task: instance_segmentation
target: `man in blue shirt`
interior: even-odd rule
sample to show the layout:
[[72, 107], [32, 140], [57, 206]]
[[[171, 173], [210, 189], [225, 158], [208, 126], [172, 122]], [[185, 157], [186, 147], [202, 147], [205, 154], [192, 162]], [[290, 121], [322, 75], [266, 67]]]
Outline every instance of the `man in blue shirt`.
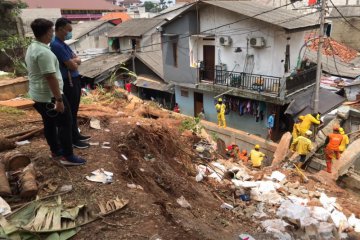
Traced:
[[79, 107], [81, 95], [81, 81], [80, 76], [78, 70], [79, 65], [81, 64], [81, 60], [71, 49], [64, 41], [72, 38], [72, 30], [71, 21], [65, 18], [59, 18], [55, 24], [55, 37], [51, 43], [50, 42], [50, 47], [52, 51], [56, 56], [60, 64], [60, 69], [61, 73], [64, 83], [64, 94], [68, 100], [70, 105], [72, 116], [72, 130], [73, 146], [77, 148], [86, 148], [90, 146], [86, 141], [90, 139], [90, 136], [84, 136], [79, 133], [78, 128], [77, 119], [77, 115]]
[[275, 121], [275, 112], [271, 112], [273, 113], [268, 117], [267, 125], [268, 131], [267, 139], [273, 140], [272, 139], [273, 136], [272, 135], [274, 127]]

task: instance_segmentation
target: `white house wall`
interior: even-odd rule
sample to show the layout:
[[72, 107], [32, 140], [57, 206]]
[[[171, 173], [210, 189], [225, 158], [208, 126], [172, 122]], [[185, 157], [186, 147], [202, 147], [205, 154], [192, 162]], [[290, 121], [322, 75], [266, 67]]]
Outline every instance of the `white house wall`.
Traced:
[[[200, 32], [209, 34], [211, 33], [216, 35], [216, 39], [214, 43], [215, 47], [215, 63], [217, 66], [220, 62], [226, 64], [229, 71], [242, 72], [244, 69], [246, 54], [254, 55], [254, 68], [252, 73], [257, 74], [267, 75], [280, 77], [284, 76], [284, 64], [281, 60], [285, 60], [286, 38], [291, 36], [290, 44], [291, 48], [291, 52], [297, 52], [303, 42], [304, 32], [298, 33], [288, 34], [280, 27], [257, 20], [253, 19], [242, 21], [210, 31], [205, 31], [216, 27], [237, 21], [247, 17], [224, 9], [213, 6], [210, 6], [200, 9]], [[258, 49], [248, 46], [248, 39], [254, 37], [264, 37], [266, 42], [266, 47]], [[218, 42], [219, 36], [230, 36], [232, 39], [232, 46], [221, 46]], [[295, 54], [290, 54], [290, 63], [291, 67], [295, 67], [297, 61]], [[198, 42], [199, 50], [197, 54], [199, 62], [203, 58], [202, 49], [202, 45]], [[241, 48], [243, 52], [235, 53], [237, 47]], [[209, 46], [209, 41], [205, 41]]]
[[130, 52], [132, 51], [132, 45], [131, 38], [129, 37], [123, 37], [119, 38], [120, 47], [120, 51], [123, 53]]

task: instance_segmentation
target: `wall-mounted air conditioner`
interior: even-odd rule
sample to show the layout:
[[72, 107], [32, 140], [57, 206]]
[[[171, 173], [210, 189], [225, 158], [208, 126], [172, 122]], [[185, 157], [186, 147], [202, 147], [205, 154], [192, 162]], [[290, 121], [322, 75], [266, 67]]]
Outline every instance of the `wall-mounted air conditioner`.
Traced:
[[256, 48], [262, 48], [266, 46], [265, 39], [262, 37], [253, 37], [255, 38], [250, 38], [250, 46]]
[[232, 41], [231, 37], [229, 36], [220, 36], [219, 39], [219, 44], [223, 46], [227, 46], [231, 45]]

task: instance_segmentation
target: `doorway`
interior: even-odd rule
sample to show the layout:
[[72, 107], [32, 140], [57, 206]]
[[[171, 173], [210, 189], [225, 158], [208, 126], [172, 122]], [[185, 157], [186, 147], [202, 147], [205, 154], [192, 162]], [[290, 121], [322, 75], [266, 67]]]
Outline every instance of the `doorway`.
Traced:
[[215, 46], [211, 45], [204, 45], [203, 48], [203, 52], [204, 70], [204, 80], [209, 80], [213, 81], [214, 80], [215, 64]]
[[194, 92], [194, 116], [197, 117], [199, 113], [203, 110], [203, 95], [202, 93]]

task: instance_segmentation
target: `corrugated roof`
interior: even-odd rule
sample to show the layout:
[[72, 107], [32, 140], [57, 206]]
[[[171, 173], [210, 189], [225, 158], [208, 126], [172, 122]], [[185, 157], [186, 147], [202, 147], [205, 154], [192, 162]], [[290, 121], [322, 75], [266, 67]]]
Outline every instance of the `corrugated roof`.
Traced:
[[138, 79], [133, 83], [135, 86], [145, 88], [152, 89], [156, 90], [169, 92], [173, 92], [173, 90], [171, 89], [173, 85], [165, 83], [165, 82], [160, 79], [156, 78], [152, 76], [144, 75], [140, 75], [136, 78]]
[[104, 16], [99, 19], [102, 20], [108, 20], [121, 19], [123, 23], [124, 22], [132, 18], [126, 13], [124, 12], [110, 12], [112, 13], [108, 13], [104, 15]]
[[[73, 32], [72, 30], [73, 35], [73, 39], [77, 39], [85, 35], [95, 29], [103, 25], [104, 24], [108, 23], [108, 22], [104, 20], [98, 20], [96, 21], [85, 21], [80, 23], [74, 24], [72, 24]], [[109, 23], [109, 24], [114, 25], [110, 23]]]
[[136, 37], [140, 37], [145, 33], [153, 28], [162, 24], [166, 20], [159, 18], [135, 18], [137, 19], [132, 19], [118, 25], [111, 30], [108, 35], [110, 37], [120, 37], [127, 36]]
[[120, 10], [124, 10], [124, 8], [119, 6], [114, 5], [104, 0], [49, 0], [23, 0], [28, 6], [28, 8], [57, 8], [69, 10]]
[[[294, 118], [300, 115], [305, 115], [313, 112], [312, 106], [313, 106], [314, 93], [314, 89], [303, 93], [296, 96], [293, 100], [289, 105], [285, 112], [285, 113], [293, 116]], [[329, 112], [340, 105], [347, 99], [326, 89], [320, 88], [319, 93], [319, 112], [323, 115]]]
[[161, 18], [169, 20], [171, 20], [180, 14], [184, 12], [190, 8], [195, 4], [193, 3], [177, 3], [177, 4], [166, 9], [162, 11], [156, 16], [153, 18]]
[[[280, 9], [282, 8], [271, 11], [273, 7], [268, 6], [253, 2], [249, 1], [202, 1], [204, 3], [215, 6], [235, 12], [249, 17], [255, 16], [253, 18], [269, 23], [282, 27], [289, 30], [319, 25], [317, 18], [310, 15], [306, 16], [303, 15], [290, 10]], [[269, 12], [262, 14], [260, 14], [267, 11]], [[258, 14], [262, 15], [254, 16]]]
[[[352, 5], [350, 6], [337, 6], [337, 8], [341, 13], [344, 17], [360, 17], [360, 5]], [[333, 8], [330, 14], [329, 18], [342, 18], [342, 17], [339, 13], [335, 8]]]
[[119, 54], [115, 53], [113, 54], [106, 54], [93, 58], [82, 63], [79, 67], [79, 71], [80, 75], [91, 78], [94, 78], [105, 72], [130, 59], [130, 54]]
[[[336, 67], [333, 56], [324, 56], [323, 54], [322, 59], [322, 65], [323, 71], [329, 73], [329, 74], [338, 76], [354, 78], [360, 75], [360, 68], [356, 68], [353, 63], [346, 63], [342, 61], [336, 56], [335, 55]], [[312, 50], [306, 52], [304, 57], [308, 58], [311, 61], [316, 63], [317, 61], [317, 52], [315, 51], [310, 51]], [[356, 58], [355, 60], [352, 61], [356, 61]]]
[[145, 52], [144, 53], [140, 52], [136, 52], [135, 56], [142, 62], [147, 66], [160, 77], [163, 79], [164, 79], [163, 65], [162, 57], [162, 53], [159, 49], [159, 51]]

